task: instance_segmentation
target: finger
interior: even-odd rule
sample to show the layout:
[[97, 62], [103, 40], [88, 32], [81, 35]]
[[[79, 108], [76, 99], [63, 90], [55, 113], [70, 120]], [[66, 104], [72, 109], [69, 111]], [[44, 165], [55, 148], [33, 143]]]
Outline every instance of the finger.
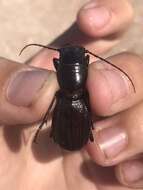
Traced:
[[112, 34], [121, 32], [127, 28], [131, 22], [133, 17], [133, 10], [131, 4], [126, 0], [115, 1], [113, 0], [104, 0], [98, 1], [92, 0], [87, 3], [87, 4], [83, 6], [79, 12], [77, 19], [79, 26], [80, 29], [85, 33], [90, 36], [95, 37], [102, 37], [106, 35]]
[[[92, 63], [89, 67], [89, 71], [87, 83], [88, 88], [90, 97], [91, 105], [94, 112], [99, 115], [104, 116], [109, 116], [129, 108], [135, 105], [141, 101], [142, 101], [143, 97], [143, 90], [142, 86], [143, 82], [142, 72], [143, 68], [143, 64], [142, 59], [137, 56], [133, 54], [127, 53], [123, 53], [116, 55], [109, 58], [108, 60], [115, 65], [122, 69], [130, 77], [131, 81], [130, 81], [126, 75], [117, 69], [101, 61], [94, 63]], [[134, 93], [134, 89], [135, 87], [135, 91]]]
[[115, 170], [116, 171], [116, 175], [119, 182], [122, 184], [131, 188], [143, 188], [143, 159], [142, 157], [140, 158], [134, 159], [126, 161], [118, 165]]
[[[76, 22], [70, 28], [51, 43], [51, 46], [62, 47], [66, 43], [79, 45], [83, 46], [93, 52], [96, 52], [96, 54], [100, 54], [106, 52], [119, 42], [120, 36], [122, 36], [123, 31], [128, 28], [129, 24], [133, 21], [133, 10], [131, 5], [128, 1], [124, 0], [119, 1], [109, 0], [95, 1], [93, 0], [88, 3], [79, 11]], [[52, 61], [54, 56], [58, 56], [56, 52], [51, 52], [46, 49], [41, 51], [29, 61], [33, 66], [46, 68], [54, 71], [54, 67]], [[94, 22], [91, 24], [91, 17]]]
[[[93, 63], [89, 68], [88, 81], [88, 86], [92, 110], [98, 115], [106, 116], [115, 115], [111, 117], [104, 121], [95, 123], [95, 127], [94, 134], [95, 143], [90, 143], [90, 146], [87, 147], [90, 154], [92, 158], [102, 165], [113, 165], [129, 158], [143, 151], [142, 146], [142, 113], [143, 115], [142, 106], [142, 90], [142, 60], [135, 55], [123, 53], [112, 57], [111, 56], [110, 60], [125, 71], [131, 78], [133, 81], [134, 86], [135, 84], [136, 93], [134, 93], [132, 86], [129, 80], [125, 77], [119, 72], [119, 76], [116, 76], [118, 71], [116, 71], [112, 68], [107, 71], [106, 69], [109, 68], [101, 65], [97, 65]], [[115, 71], [114, 75], [113, 73], [109, 73]], [[107, 72], [108, 74], [102, 74]], [[96, 65], [96, 70], [94, 67]], [[112, 78], [110, 82], [110, 77]], [[116, 94], [118, 96], [115, 98]], [[123, 80], [121, 79], [123, 76]]]
[[39, 51], [36, 55], [32, 56], [29, 60], [26, 61], [26, 64], [31, 65], [35, 67], [47, 69], [51, 71], [55, 71], [55, 70], [53, 62], [53, 58], [58, 58], [59, 56], [58, 52], [54, 51], [53, 51], [46, 49], [43, 48], [43, 49]]
[[143, 141], [143, 124], [142, 120], [143, 110], [143, 103], [140, 103], [133, 107], [116, 115], [102, 121], [98, 121], [95, 125], [95, 130], [93, 130], [94, 139], [95, 139], [94, 143], [90, 143], [87, 147], [88, 151], [92, 158], [102, 165], [107, 165], [109, 166], [117, 164], [123, 161], [129, 160], [130, 158], [135, 157], [143, 152], [143, 145], [142, 147]]
[[40, 69], [20, 64], [0, 57], [0, 124], [5, 124], [9, 125], [18, 124], [26, 124], [35, 122], [39, 120], [47, 110], [52, 99], [53, 99], [57, 86], [56, 77], [54, 73], [43, 69]]

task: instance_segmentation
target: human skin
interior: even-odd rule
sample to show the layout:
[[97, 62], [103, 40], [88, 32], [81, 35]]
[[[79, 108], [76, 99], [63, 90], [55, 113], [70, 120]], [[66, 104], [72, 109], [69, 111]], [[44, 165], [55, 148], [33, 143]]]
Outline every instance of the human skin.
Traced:
[[[110, 57], [109, 60], [124, 70], [131, 78], [135, 86], [136, 91], [135, 93], [129, 80], [121, 73], [113, 68], [108, 66], [100, 61], [94, 62], [90, 64], [87, 82], [87, 86], [90, 97], [90, 103], [92, 108], [93, 118], [95, 121], [95, 115], [104, 116], [103, 120], [94, 122], [95, 128], [93, 134], [95, 139], [95, 143], [90, 143], [80, 151], [76, 152], [66, 152], [60, 148], [49, 139], [49, 133], [50, 123], [48, 123], [49, 128], [43, 130], [38, 138], [38, 144], [33, 144], [32, 142], [36, 129], [35, 123], [39, 121], [47, 110], [58, 88], [55, 72], [48, 70], [52, 69], [51, 60], [55, 53], [44, 50], [27, 62], [31, 65], [24, 65], [2, 58], [0, 60], [0, 122], [2, 126], [0, 131], [1, 137], [0, 161], [1, 165], [0, 170], [0, 189], [13, 190], [45, 190], [49, 189], [60, 190], [86, 190], [126, 190], [139, 188], [143, 188], [143, 164], [141, 155], [143, 151], [142, 145], [143, 125], [142, 115], [143, 110], [142, 101], [142, 85], [143, 81], [142, 74], [143, 61], [136, 55], [129, 53], [123, 53]], [[94, 8], [92, 3], [92, 7], [80, 10], [77, 18], [77, 22], [82, 35], [83, 33], [88, 38], [92, 36], [94, 42], [85, 44], [85, 47], [97, 53], [105, 52], [119, 41], [120, 36], [131, 21], [133, 16], [133, 12], [129, 3], [125, 0], [118, 1], [118, 3], [112, 0], [101, 0], [102, 11], [107, 7], [111, 11], [109, 21], [107, 18], [107, 11], [105, 14], [107, 23], [103, 23], [104, 18], [102, 18], [97, 5]], [[99, 13], [102, 23], [90, 22], [89, 17], [94, 19]], [[109, 36], [118, 32], [117, 38], [111, 41], [107, 40]], [[81, 44], [84, 43], [85, 38], [81, 39]], [[39, 69], [38, 67], [46, 68], [47, 70]], [[99, 40], [94, 40], [98, 36]], [[101, 39], [106, 37], [106, 40]]]

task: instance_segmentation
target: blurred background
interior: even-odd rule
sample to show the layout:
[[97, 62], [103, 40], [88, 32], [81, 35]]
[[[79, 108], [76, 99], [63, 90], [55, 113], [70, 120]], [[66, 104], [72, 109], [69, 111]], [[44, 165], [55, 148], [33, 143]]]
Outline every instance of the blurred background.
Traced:
[[[41, 0], [33, 0], [35, 1], [27, 0], [11, 0], [13, 1], [0, 0], [0, 56], [22, 62], [26, 57], [18, 57], [19, 52], [23, 46], [29, 43], [36, 43], [47, 44], [53, 41], [57, 37], [70, 27], [70, 25], [74, 22], [78, 10], [87, 0]], [[111, 51], [110, 50], [109, 54], [113, 54], [117, 52], [128, 50], [135, 52], [143, 56], [143, 0], [131, 0], [132, 3], [135, 10], [135, 18], [133, 24], [127, 33], [123, 37], [123, 39], [119, 45]], [[35, 53], [30, 50], [30, 54]]]

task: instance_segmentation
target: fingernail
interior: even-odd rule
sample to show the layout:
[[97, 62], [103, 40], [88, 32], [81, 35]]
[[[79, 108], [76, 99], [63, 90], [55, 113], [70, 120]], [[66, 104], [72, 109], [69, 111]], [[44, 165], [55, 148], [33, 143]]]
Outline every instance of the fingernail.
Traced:
[[7, 98], [10, 103], [19, 106], [28, 106], [30, 105], [40, 89], [42, 88], [44, 84], [48, 77], [48, 72], [44, 70], [40, 69], [34, 69], [36, 68], [32, 69], [31, 69], [18, 72], [11, 78], [8, 84], [7, 91]]
[[99, 3], [98, 2], [94, 0], [94, 1], [87, 2], [83, 7], [83, 9], [89, 9], [97, 7], [97, 6]]
[[97, 132], [95, 135], [96, 142], [99, 148], [104, 155], [105, 159], [109, 159], [113, 158], [118, 155], [124, 150], [127, 144], [127, 134], [126, 134], [124, 129], [119, 127], [111, 127], [103, 129], [102, 129], [98, 131]]
[[121, 72], [111, 68], [111, 69], [106, 68], [106, 66], [100, 63], [98, 64], [96, 64], [96, 69], [100, 70], [101, 76], [102, 77], [104, 77], [104, 82], [106, 82], [106, 85], [108, 89], [110, 92], [111, 96], [112, 104], [114, 104], [118, 101], [123, 98], [127, 95], [129, 94], [130, 90], [130, 83], [126, 76], [122, 73]]
[[99, 27], [98, 28], [102, 27], [109, 22], [109, 21], [111, 17], [111, 12], [108, 8], [101, 6], [97, 5], [97, 3], [95, 2], [91, 2], [87, 4], [86, 4], [82, 10], [82, 12], [83, 10], [86, 17], [87, 19], [88, 17], [88, 20], [89, 24], [95, 27]]
[[124, 179], [126, 183], [135, 183], [141, 180], [143, 180], [143, 162], [139, 161], [132, 160], [122, 164], [121, 169], [122, 174]]

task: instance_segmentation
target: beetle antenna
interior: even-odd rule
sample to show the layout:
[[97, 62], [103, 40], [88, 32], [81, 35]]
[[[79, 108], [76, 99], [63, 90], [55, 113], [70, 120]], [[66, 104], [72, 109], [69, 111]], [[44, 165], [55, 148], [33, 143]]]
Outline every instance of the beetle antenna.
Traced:
[[88, 53], [97, 58], [107, 63], [108, 64], [109, 64], [113, 67], [117, 69], [123, 73], [129, 80], [131, 83], [133, 87], [134, 92], [136, 92], [136, 90], [133, 82], [129, 75], [123, 70], [109, 61], [93, 53], [88, 50], [86, 50], [86, 53]]
[[59, 51], [59, 49], [53, 48], [45, 45], [33, 43], [31, 44], [29, 44], [23, 47], [19, 54], [20, 56], [24, 50], [28, 47], [32, 46], [36, 46], [46, 48], [52, 50]]

